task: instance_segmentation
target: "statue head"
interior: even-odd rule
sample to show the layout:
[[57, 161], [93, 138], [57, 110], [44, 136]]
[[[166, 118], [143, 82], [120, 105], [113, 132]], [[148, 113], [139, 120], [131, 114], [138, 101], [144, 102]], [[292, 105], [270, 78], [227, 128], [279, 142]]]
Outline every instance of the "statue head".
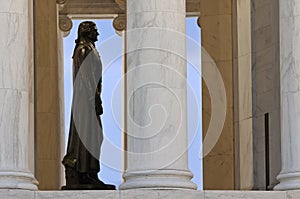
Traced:
[[97, 27], [95, 23], [91, 21], [85, 21], [81, 23], [80, 24], [78, 28], [78, 38], [77, 40], [83, 39], [87, 39], [93, 42], [96, 42], [98, 40], [97, 38], [99, 34], [98, 31]]

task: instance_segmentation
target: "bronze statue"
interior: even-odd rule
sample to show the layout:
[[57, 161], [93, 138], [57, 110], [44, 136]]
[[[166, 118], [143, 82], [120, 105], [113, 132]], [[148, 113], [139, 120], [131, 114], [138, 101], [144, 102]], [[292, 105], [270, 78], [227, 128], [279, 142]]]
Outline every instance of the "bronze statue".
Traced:
[[100, 97], [102, 78], [101, 79], [102, 67], [100, 57], [95, 47], [95, 43], [99, 34], [95, 23], [90, 21], [85, 21], [80, 24], [78, 30], [78, 37], [75, 42], [76, 44], [73, 55], [73, 92], [72, 109], [69, 134], [67, 152], [62, 162], [65, 167], [66, 186], [62, 188], [67, 190], [86, 189], [109, 190], [114, 190], [116, 186], [103, 183], [98, 177], [98, 173], [100, 170], [100, 161], [99, 163], [100, 150], [103, 138], [102, 137], [102, 126], [100, 116], [103, 112], [102, 102]]

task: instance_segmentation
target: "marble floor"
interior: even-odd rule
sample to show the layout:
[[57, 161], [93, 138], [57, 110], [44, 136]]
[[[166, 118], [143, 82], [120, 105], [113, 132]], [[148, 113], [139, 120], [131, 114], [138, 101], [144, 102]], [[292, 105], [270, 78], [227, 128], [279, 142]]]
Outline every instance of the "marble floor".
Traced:
[[14, 190], [4, 190], [0, 190], [0, 199], [54, 199], [52, 198], [59, 199], [111, 199], [140, 199], [138, 198], [147, 199], [178, 199], [213, 199], [217, 198], [226, 199], [300, 199], [300, 191], [204, 191], [182, 190], [143, 190], [141, 189], [137, 190], [115, 191], [36, 191]]

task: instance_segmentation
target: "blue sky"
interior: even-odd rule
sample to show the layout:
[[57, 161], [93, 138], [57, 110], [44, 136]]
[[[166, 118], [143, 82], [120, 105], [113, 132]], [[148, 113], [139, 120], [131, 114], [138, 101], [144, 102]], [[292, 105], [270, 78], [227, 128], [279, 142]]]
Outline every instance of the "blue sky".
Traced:
[[[100, 33], [99, 40], [96, 44], [98, 50], [100, 54], [103, 66], [103, 80], [102, 97], [104, 112], [102, 116], [102, 120], [105, 138], [102, 146], [101, 161], [101, 167], [100, 178], [105, 182], [114, 184], [118, 186], [122, 183], [122, 79], [122, 47], [122, 37], [118, 36], [112, 26], [112, 20], [95, 20]], [[201, 123], [202, 119], [201, 112], [201, 74], [200, 63], [201, 59], [200, 36], [200, 30], [197, 24], [197, 18], [187, 18], [186, 30], [187, 38], [188, 97], [188, 118], [189, 140], [189, 167], [194, 175], [193, 181], [198, 185], [198, 189], [202, 189], [202, 164], [201, 153], [202, 127]], [[75, 44], [74, 42], [77, 36], [77, 30], [80, 20], [73, 20], [73, 28], [69, 36], [64, 39], [64, 59], [65, 99], [65, 122], [66, 142], [68, 134], [71, 107], [72, 85], [72, 55]]]

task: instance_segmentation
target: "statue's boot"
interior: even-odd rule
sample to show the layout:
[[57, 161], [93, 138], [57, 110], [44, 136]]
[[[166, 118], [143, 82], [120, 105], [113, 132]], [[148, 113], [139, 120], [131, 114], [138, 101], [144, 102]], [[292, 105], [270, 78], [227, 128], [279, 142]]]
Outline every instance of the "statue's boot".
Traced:
[[80, 189], [79, 186], [80, 182], [79, 181], [79, 177], [78, 173], [75, 169], [75, 168], [67, 166], [65, 166], [65, 174], [66, 182], [66, 186], [64, 186], [63, 185], [62, 190], [75, 190]]
[[116, 190], [115, 186], [110, 184], [106, 184], [100, 180], [98, 178], [97, 173], [88, 173], [86, 174], [80, 174], [80, 178], [79, 176], [80, 182], [82, 184], [87, 184], [92, 185], [92, 189], [99, 190]]
[[66, 186], [64, 186], [63, 185], [62, 190], [116, 190], [115, 186], [110, 184], [106, 184], [97, 178], [97, 173], [79, 173], [72, 167], [66, 166], [65, 168], [66, 182]]

